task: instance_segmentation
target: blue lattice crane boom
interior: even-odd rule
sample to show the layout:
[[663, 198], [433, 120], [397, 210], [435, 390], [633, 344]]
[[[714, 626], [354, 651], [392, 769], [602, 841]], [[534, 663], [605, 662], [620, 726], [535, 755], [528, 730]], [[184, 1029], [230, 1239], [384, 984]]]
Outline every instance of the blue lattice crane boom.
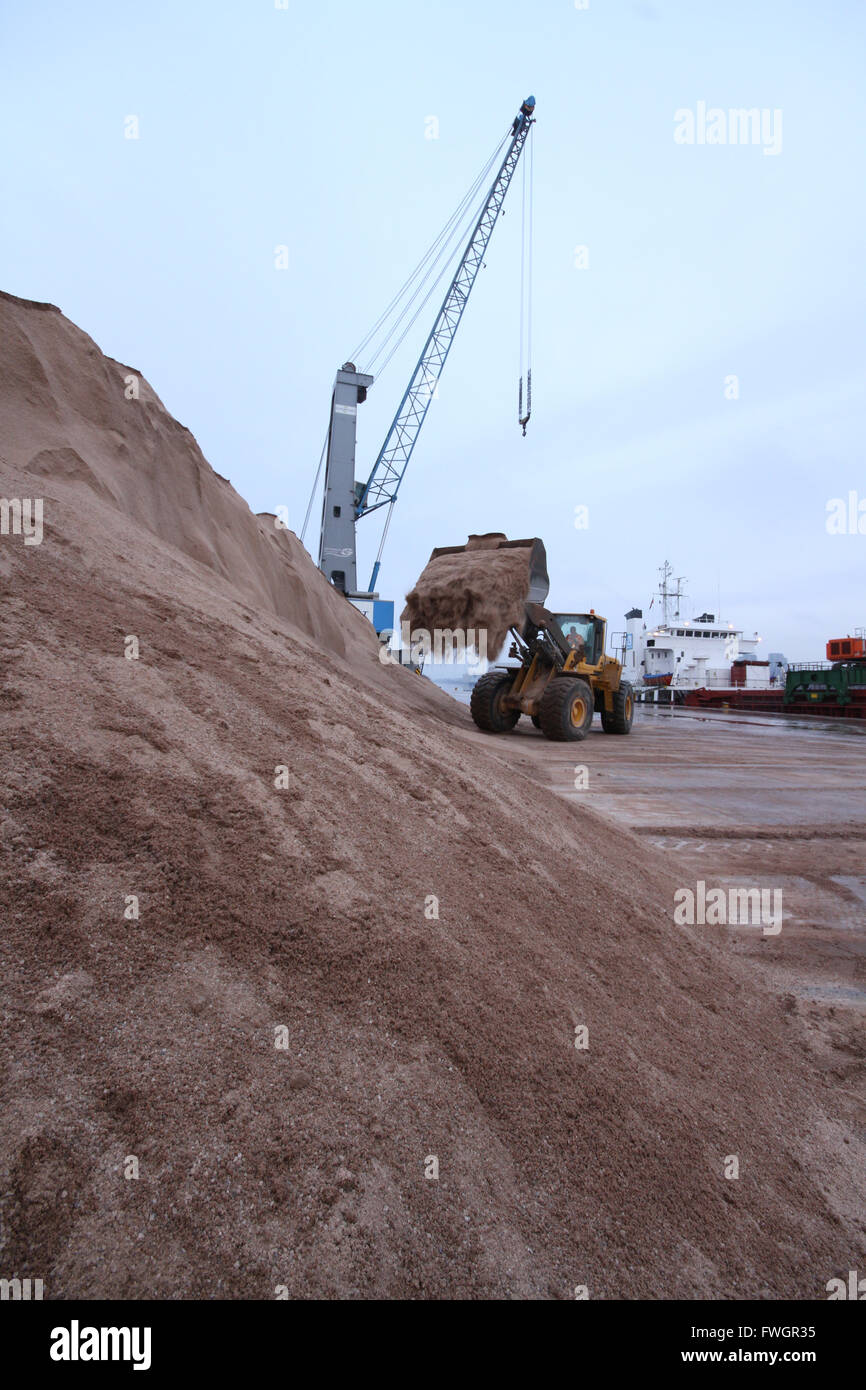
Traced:
[[363, 401], [374, 377], [360, 373], [350, 361], [337, 373], [332, 401], [318, 566], [350, 599], [372, 600], [391, 513], [390, 509], [368, 591], [358, 594], [355, 522], [384, 506], [393, 507], [504, 200], [534, 120], [535, 98], [525, 100], [512, 124], [510, 140], [423, 349], [366, 483], [355, 483], [355, 433], [357, 405]]

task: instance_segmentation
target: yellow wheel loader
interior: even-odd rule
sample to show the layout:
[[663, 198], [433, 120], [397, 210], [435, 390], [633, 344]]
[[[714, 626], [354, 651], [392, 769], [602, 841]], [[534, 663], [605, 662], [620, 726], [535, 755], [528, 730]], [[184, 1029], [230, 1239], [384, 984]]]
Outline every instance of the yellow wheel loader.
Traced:
[[501, 651], [510, 632], [513, 641], [507, 656], [520, 664], [493, 668], [475, 684], [469, 705], [474, 723], [485, 732], [500, 733], [513, 729], [522, 715], [528, 716], [547, 738], [559, 741], [584, 739], [596, 711], [600, 713], [604, 733], [627, 734], [633, 725], [634, 701], [631, 685], [622, 679], [621, 663], [605, 654], [606, 622], [594, 613], [552, 613], [543, 606], [549, 590], [546, 550], [539, 537], [510, 541], [501, 531], [470, 536], [465, 545], [436, 548], [408, 596], [402, 618], [409, 628], [438, 632], [451, 641], [458, 634], [468, 646], [483, 634], [493, 656]]
[[632, 685], [622, 679], [621, 663], [605, 654], [606, 621], [593, 612], [552, 614], [539, 603], [526, 603], [526, 618], [521, 630], [512, 625], [509, 659], [519, 659], [519, 666], [498, 667], [481, 677], [471, 693], [470, 710], [476, 726], [485, 732], [500, 733], [513, 729], [523, 714], [548, 738], [556, 741], [582, 740], [588, 733], [595, 712], [600, 712], [603, 732], [610, 734], [627, 734], [631, 730], [634, 712]]

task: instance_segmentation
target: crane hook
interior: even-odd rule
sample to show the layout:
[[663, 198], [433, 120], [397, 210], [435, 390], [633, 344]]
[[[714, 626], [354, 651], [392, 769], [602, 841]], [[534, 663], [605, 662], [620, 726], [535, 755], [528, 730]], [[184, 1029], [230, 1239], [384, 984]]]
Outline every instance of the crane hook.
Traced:
[[524, 417], [523, 412], [523, 376], [520, 377], [519, 388], [519, 399], [518, 422], [522, 427], [523, 437], [526, 437], [526, 427], [531, 415], [531, 367], [527, 374], [527, 412]]

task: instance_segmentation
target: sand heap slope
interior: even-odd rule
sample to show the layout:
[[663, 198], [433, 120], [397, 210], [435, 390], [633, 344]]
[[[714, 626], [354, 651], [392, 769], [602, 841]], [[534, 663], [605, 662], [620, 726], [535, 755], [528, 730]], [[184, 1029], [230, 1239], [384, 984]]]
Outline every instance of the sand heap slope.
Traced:
[[[282, 590], [263, 602], [264, 559], [235, 586], [206, 504], [223, 495], [204, 471], [195, 505], [196, 449], [185, 432], [158, 419], [165, 451], [143, 452], [142, 475], [171, 487], [172, 439], [190, 464], [187, 520], [200, 554], [147, 524], [135, 489], [138, 430], [91, 421], [104, 362], [58, 313], [14, 305], [13, 366], [29, 351], [36, 379], [4, 388], [0, 495], [32, 496], [32, 458], [52, 452], [39, 477], [46, 514], [42, 544], [0, 536], [0, 688], [5, 764], [0, 821], [0, 905], [4, 1042], [0, 1072], [0, 1274], [44, 1278], [47, 1296], [270, 1298], [282, 1286], [293, 1296], [568, 1297], [585, 1285], [591, 1297], [823, 1296], [825, 1280], [866, 1260], [860, 1210], [863, 1140], [811, 1054], [801, 1025], [704, 931], [672, 926], [673, 885], [651, 848], [512, 770], [460, 709], [408, 672], [383, 669], [361, 640], [341, 658], [310, 630], [343, 632], [342, 603], [300, 553], [293, 565], [311, 618], [278, 616]], [[739, 1155], [740, 1179], [725, 1179], [726, 1156]]]
[[327, 583], [299, 579], [298, 562], [307, 556], [294, 535], [268, 515], [255, 516], [226, 480], [216, 474], [204, 458], [192, 434], [167, 412], [155, 392], [139, 371], [103, 355], [92, 340], [51, 305], [39, 305], [0, 292], [0, 339], [3, 353], [0, 380], [1, 454], [7, 463], [31, 475], [30, 490], [38, 490], [40, 478], [70, 483], [117, 510], [241, 589], [254, 603], [288, 619], [341, 657], [350, 652], [356, 660], [365, 647], [373, 657], [377, 648], [369, 625], [347, 605], [337, 608], [329, 601]]

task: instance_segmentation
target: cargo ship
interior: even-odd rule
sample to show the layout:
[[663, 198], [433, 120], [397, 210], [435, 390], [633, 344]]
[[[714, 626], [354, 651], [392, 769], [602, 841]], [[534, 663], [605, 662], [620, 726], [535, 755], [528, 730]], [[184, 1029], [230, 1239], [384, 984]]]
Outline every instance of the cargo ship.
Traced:
[[[783, 653], [762, 654], [762, 638], [721, 619], [716, 613], [704, 612], [692, 618], [685, 618], [684, 578], [673, 578], [673, 568], [667, 560], [659, 569], [660, 583], [644, 619], [643, 609], [634, 608], [626, 614], [626, 626], [617, 652], [639, 700], [657, 700], [665, 692], [668, 701], [689, 690], [740, 687], [769, 690], [783, 686], [787, 664]], [[657, 622], [650, 621], [658, 599]]]
[[659, 599], [659, 616], [655, 627], [645, 620], [640, 608], [626, 614], [626, 630], [615, 645], [638, 702], [807, 717], [866, 720], [866, 627], [827, 642], [824, 661], [789, 664], [782, 653], [761, 654], [762, 638], [755, 632], [752, 636], [708, 612], [687, 620], [682, 616], [684, 605], [683, 578], [674, 579], [672, 566], [667, 562], [659, 569], [660, 584], [646, 617]]
[[826, 719], [849, 719], [866, 721], [866, 628], [857, 628], [853, 636], [831, 639], [826, 643], [826, 661], [792, 664], [787, 667], [783, 688], [771, 689], [732, 688], [726, 691], [706, 688], [685, 692], [683, 702], [688, 706], [757, 712]]

